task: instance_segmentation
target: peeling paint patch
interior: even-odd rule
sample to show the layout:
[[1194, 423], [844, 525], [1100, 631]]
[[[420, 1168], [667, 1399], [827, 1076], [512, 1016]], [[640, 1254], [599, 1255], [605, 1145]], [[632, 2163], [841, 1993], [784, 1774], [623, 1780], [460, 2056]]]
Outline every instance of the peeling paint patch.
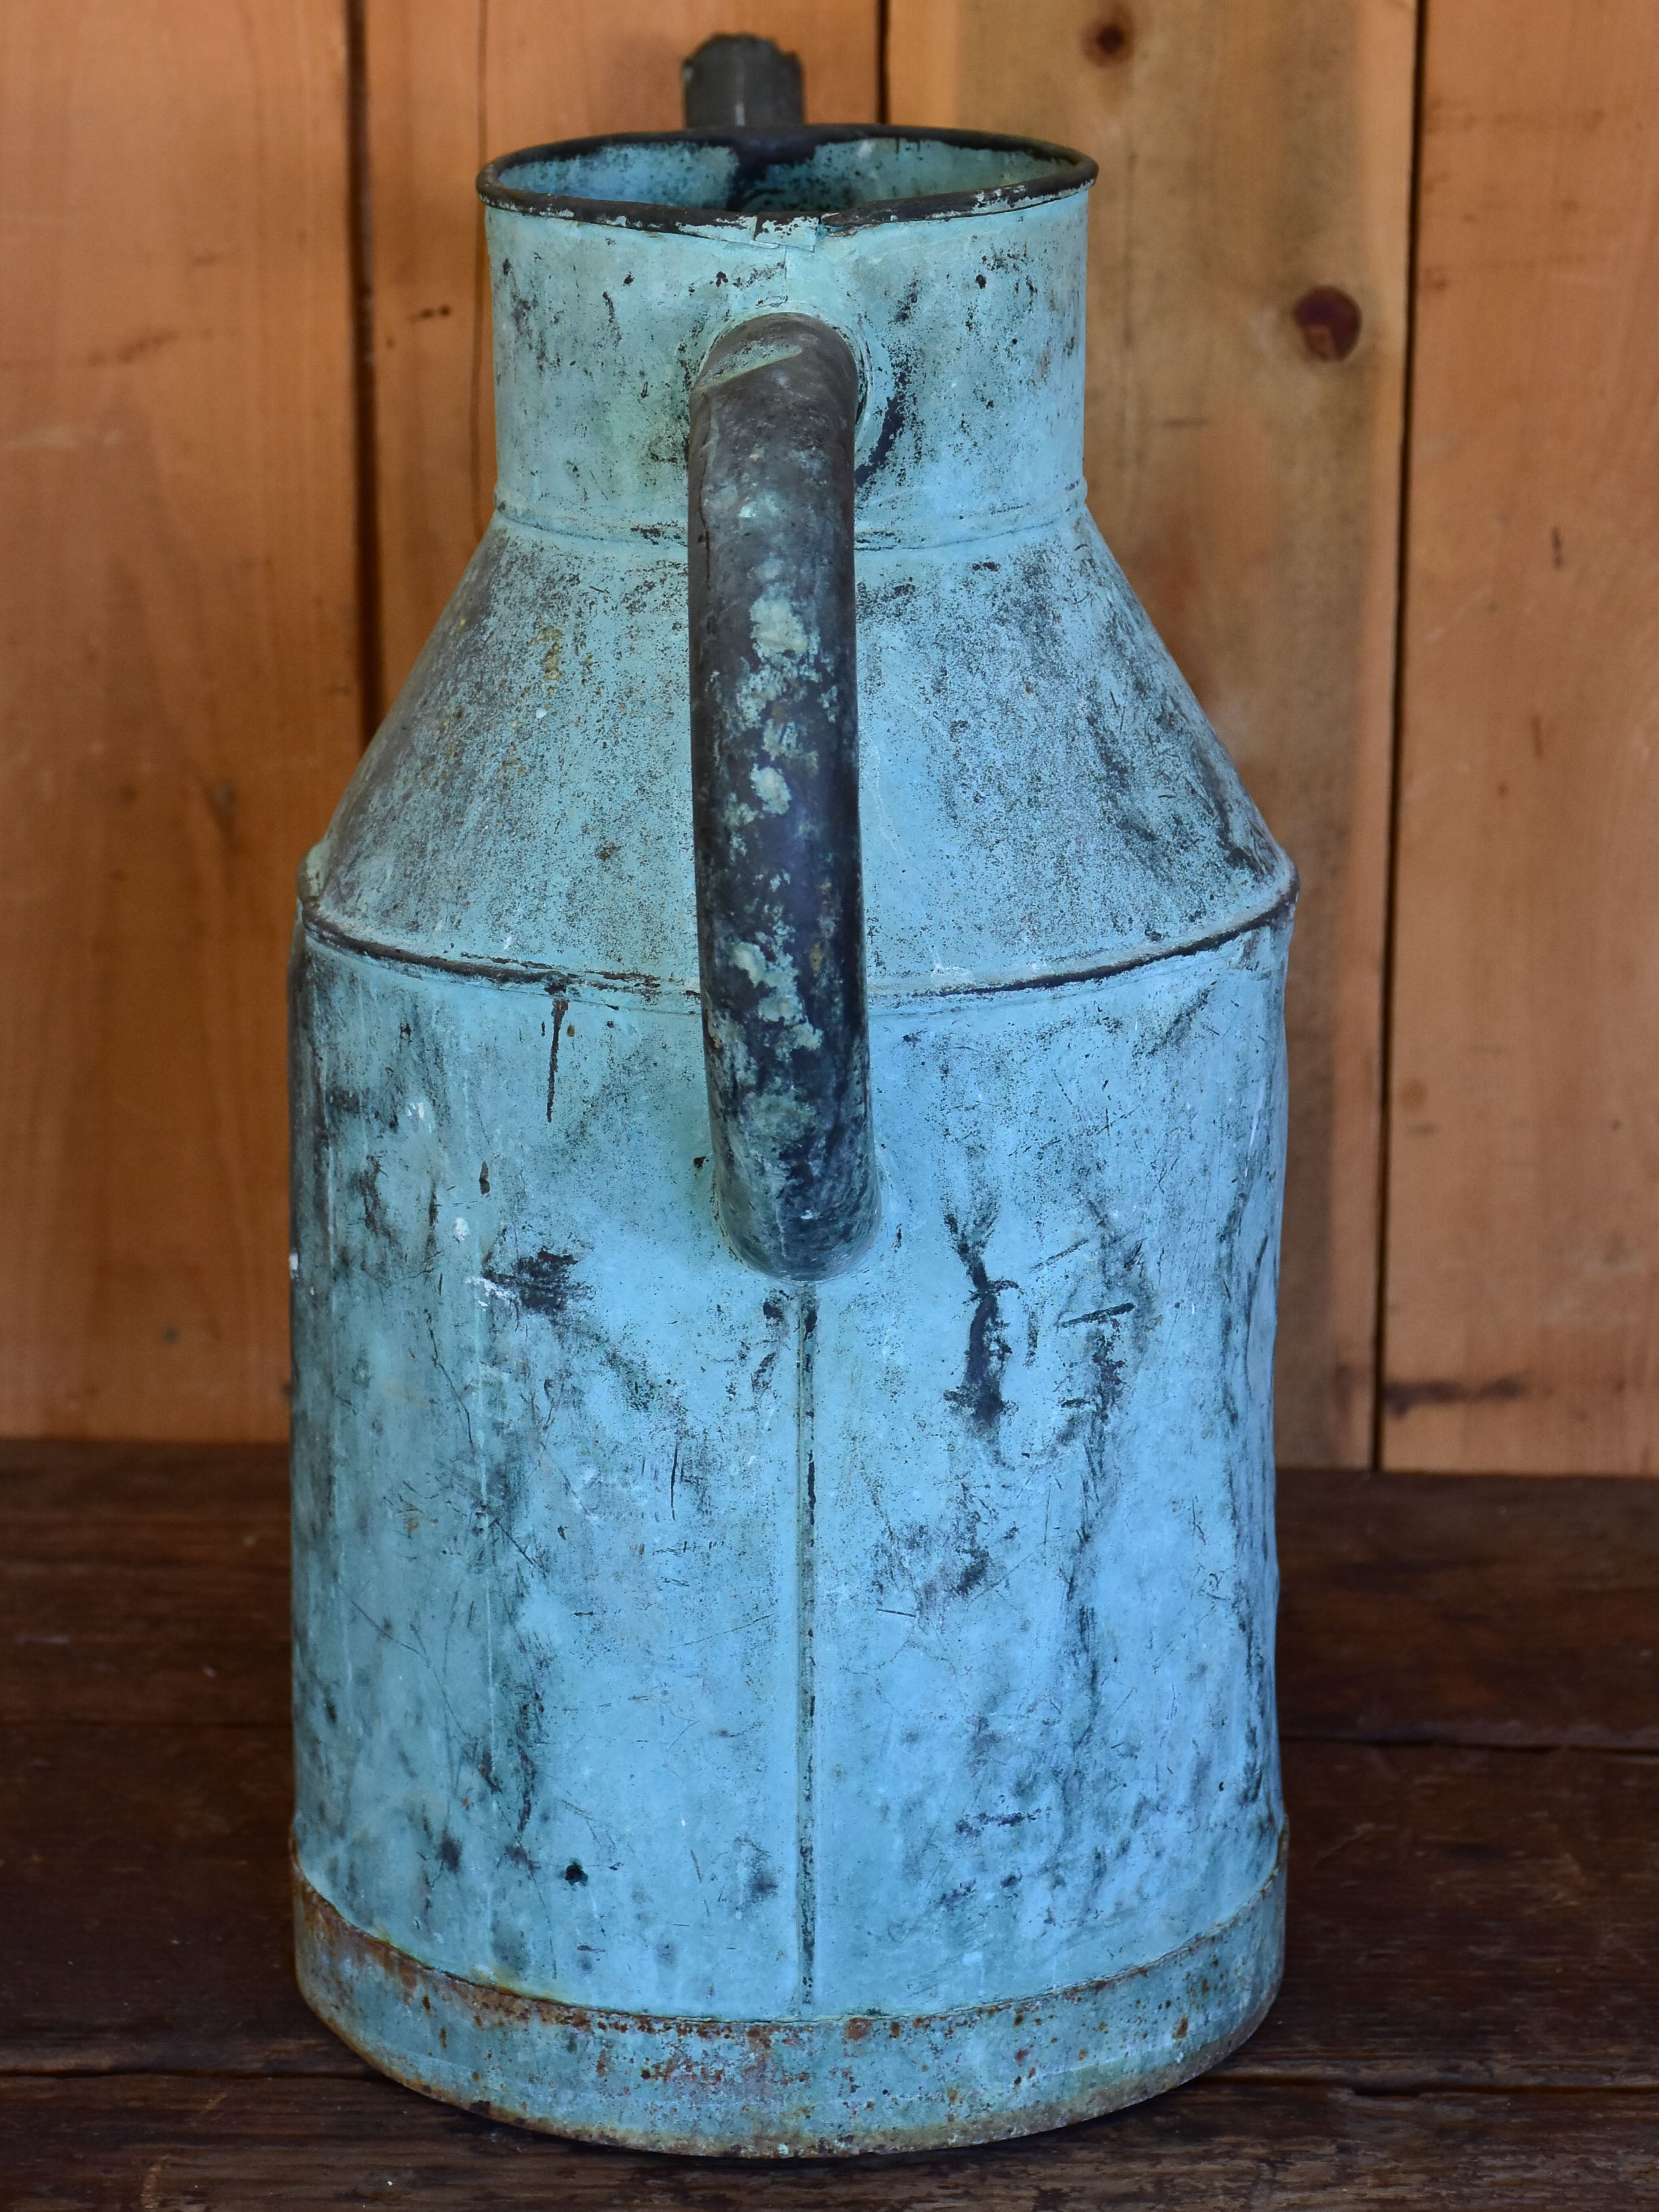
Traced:
[[557, 1320], [572, 1303], [592, 1296], [588, 1287], [574, 1279], [574, 1271], [580, 1263], [579, 1255], [552, 1252], [544, 1247], [532, 1255], [516, 1261], [510, 1269], [485, 1275], [481, 1279], [493, 1289], [514, 1298], [523, 1309], [549, 1320]]
[[1019, 1287], [1011, 1278], [991, 1279], [984, 1253], [995, 1223], [994, 1208], [988, 1219], [965, 1231], [953, 1214], [945, 1214], [946, 1227], [969, 1279], [972, 1304], [961, 1382], [944, 1394], [948, 1402], [960, 1408], [982, 1435], [994, 1437], [1006, 1407], [1001, 1383], [1012, 1349], [1002, 1322], [1001, 1293]]

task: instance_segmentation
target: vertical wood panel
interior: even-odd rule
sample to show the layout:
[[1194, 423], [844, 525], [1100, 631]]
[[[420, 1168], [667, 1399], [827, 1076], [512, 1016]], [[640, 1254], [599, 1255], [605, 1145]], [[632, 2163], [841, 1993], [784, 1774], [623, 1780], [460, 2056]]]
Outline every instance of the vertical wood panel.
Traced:
[[[1364, 1465], [1370, 1455], [1377, 1253], [1382, 955], [1389, 826], [1399, 483], [1415, 30], [1410, 0], [1035, 0], [1016, 10], [984, 0], [892, 0], [889, 79], [893, 119], [1029, 131], [1083, 146], [1102, 163], [1091, 210], [1088, 469], [1095, 516], [1304, 877], [1288, 1005], [1292, 1103], [1279, 1364], [1279, 1452], [1290, 1463]], [[1317, 286], [1342, 287], [1363, 309], [1363, 332], [1346, 360], [1317, 358], [1293, 319], [1294, 304]]]
[[272, 1437], [284, 1431], [287, 1347], [283, 975], [297, 856], [319, 830], [358, 750], [343, 61], [339, 6], [324, 0], [258, 9], [194, 0], [6, 0], [0, 20], [0, 505], [2, 508], [0, 868], [6, 925], [0, 988], [0, 1151], [9, 1168], [0, 1273], [0, 1431], [96, 1436]]
[[366, 0], [384, 696], [395, 694], [468, 558], [489, 513], [494, 477], [488, 313], [473, 179], [483, 161], [520, 145], [613, 130], [678, 128], [681, 121], [680, 59], [714, 32], [750, 31], [770, 36], [802, 56], [811, 120], [871, 119], [878, 107], [876, 0]]
[[1545, 10], [1486, 0], [1433, 0], [1428, 22], [1396, 932], [1384, 1456], [1395, 1468], [1651, 1472], [1659, 1449], [1659, 14], [1648, 0], [1568, 0]]

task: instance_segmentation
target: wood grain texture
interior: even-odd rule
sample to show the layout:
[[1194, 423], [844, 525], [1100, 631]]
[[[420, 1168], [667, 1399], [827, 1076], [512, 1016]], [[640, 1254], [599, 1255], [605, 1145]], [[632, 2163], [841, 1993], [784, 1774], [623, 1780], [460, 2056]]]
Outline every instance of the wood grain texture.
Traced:
[[[1221, 2070], [1252, 2081], [1323, 2081], [1383, 2092], [1431, 2087], [1659, 2088], [1649, 1958], [1659, 1914], [1659, 1865], [1650, 1841], [1659, 1821], [1659, 1768], [1650, 1758], [1297, 1742], [1286, 1747], [1286, 1792], [1292, 1830], [1288, 1956], [1284, 1989], [1265, 2027]], [[294, 1989], [285, 1840], [291, 1802], [286, 1729], [57, 1724], [0, 1729], [0, 1893], [6, 1919], [0, 2073], [105, 2070], [362, 2072], [359, 2062], [311, 2019]]]
[[[1659, 1920], [1659, 1761], [1561, 1746], [1587, 1727], [1611, 1743], [1630, 1723], [1628, 1632], [1659, 1594], [1659, 1485], [1293, 1477], [1283, 1492], [1287, 1726], [1286, 1785], [1293, 1839], [1285, 1989], [1263, 2030], [1221, 2071], [1136, 2111], [1057, 2134], [963, 2154], [773, 2167], [635, 2156], [544, 2139], [423, 2100], [375, 2076], [306, 2013], [291, 1981], [283, 1844], [288, 1808], [282, 1456], [274, 1450], [0, 1445], [0, 1692], [15, 1717], [0, 1735], [0, 2198], [10, 2212], [386, 2203], [411, 2206], [832, 2206], [1076, 2212], [1102, 2205], [1234, 2208], [1626, 2208], [1659, 2190], [1659, 2069], [1653, 2049], [1650, 1965]], [[1365, 1723], [1372, 1670], [1385, 1686], [1385, 1723], [1425, 1740], [1381, 1746], [1348, 1741]], [[240, 1637], [244, 1674], [270, 1697], [226, 1706], [216, 1669]], [[1431, 1740], [1470, 1724], [1557, 1748], [1497, 1749]], [[1575, 1682], [1566, 1701], [1540, 1705], [1539, 1658]], [[119, 1663], [87, 1668], [77, 1644], [98, 1635]], [[49, 1630], [28, 1659], [18, 1604]], [[205, 1657], [193, 1675], [179, 1656], [192, 1634]]]
[[1659, 14], [1643, 0], [1516, 10], [1492, 0], [1437, 0], [1428, 18], [1395, 975], [1383, 1456], [1390, 1467], [1647, 1472], [1659, 1463], [1659, 1099], [1652, 1075], [1659, 1004], [1659, 325], [1650, 307], [1659, 267]]
[[0, 1972], [7, 1998], [0, 2025], [0, 2072], [86, 2072], [141, 2067], [190, 2071], [368, 2072], [306, 2008], [295, 1981], [286, 1835], [293, 1803], [287, 1726], [70, 1724], [0, 1727], [0, 1887], [6, 1905]]
[[1650, 1843], [1659, 1808], [1659, 1765], [1650, 1756], [1322, 1743], [1300, 1740], [1285, 1745], [1285, 1796], [1291, 1831], [1286, 1973], [1279, 2000], [1262, 2030], [1227, 2066], [1250, 2077], [1337, 2079], [1375, 2089], [1451, 2085], [1659, 2087], [1650, 1945], [1659, 1921], [1659, 1857]]
[[287, 1454], [280, 1448], [0, 1445], [0, 1721], [287, 1727], [289, 1714]]
[[779, 2166], [641, 2156], [561, 2142], [435, 2105], [385, 2081], [122, 2078], [88, 2081], [17, 2080], [0, 2082], [0, 2154], [10, 2179], [9, 2212], [69, 2212], [117, 2205], [149, 2211], [309, 2212], [333, 2206], [580, 2212], [718, 2212], [832, 2206], [855, 2212], [1091, 2212], [1117, 2206], [1139, 2212], [1441, 2212], [1475, 2206], [1520, 2212], [1629, 2212], [1659, 2187], [1659, 2097], [1645, 2095], [1448, 2094], [1363, 2098], [1340, 2088], [1202, 2081], [1102, 2122], [975, 2151]]
[[1279, 1524], [1282, 1583], [1278, 1654], [1280, 1726], [1287, 1736], [1376, 1741], [1659, 1752], [1659, 1483], [1576, 1477], [1329, 1475], [1281, 1474]]
[[283, 969], [297, 858], [319, 830], [359, 750], [343, 20], [334, 0], [232, 10], [198, 0], [7, 0], [0, 17], [0, 284], [8, 305], [0, 360], [0, 669], [6, 712], [0, 807], [7, 944], [0, 972], [0, 1146], [10, 1167], [0, 1281], [0, 1432], [228, 1437], [283, 1434], [287, 1370]]
[[[1226, 2071], [1259, 2083], [1314, 2081], [1395, 2092], [1428, 2087], [1658, 2088], [1649, 1962], [1659, 1920], [1659, 1762], [1617, 1748], [1651, 1741], [1636, 1636], [1659, 1614], [1659, 1485], [1577, 1480], [1549, 1484], [1333, 1475], [1291, 1480], [1280, 1503], [1285, 1598], [1280, 1658], [1292, 1840], [1289, 1964], [1285, 1990], [1268, 2022]], [[133, 2069], [361, 2074], [359, 2063], [309, 2020], [291, 1982], [284, 1842], [289, 1809], [283, 1470], [276, 1451], [0, 1447], [0, 1710], [1, 2073]]]
[[[1306, 1473], [1281, 1475], [1278, 1526], [1282, 1579], [1278, 1667], [1281, 1729], [1288, 1737], [1497, 1747], [1659, 1750], [1659, 1484], [1571, 1477], [1543, 1486], [1532, 1480]], [[288, 1714], [287, 1473], [279, 1448], [0, 1445], [0, 1722], [285, 1726]]]
[[[1102, 164], [1092, 208], [1087, 469], [1095, 516], [1304, 878], [1289, 995], [1291, 1127], [1279, 1356], [1279, 1457], [1293, 1465], [1365, 1465], [1370, 1459], [1376, 1273], [1381, 1025], [1414, 39], [1411, 0], [1040, 0], [1013, 11], [987, 0], [892, 0], [889, 76], [893, 119], [1031, 131], [1083, 147]], [[1346, 359], [1317, 358], [1293, 318], [1296, 302], [1319, 286], [1340, 286], [1360, 306], [1364, 327]]]
[[878, 106], [877, 0], [434, 0], [416, 10], [401, 0], [365, 0], [383, 698], [394, 696], [470, 556], [493, 502], [494, 459], [488, 302], [474, 174], [485, 160], [522, 145], [616, 130], [678, 128], [682, 117], [679, 62], [715, 31], [760, 32], [802, 56], [809, 118], [828, 121], [872, 118]]

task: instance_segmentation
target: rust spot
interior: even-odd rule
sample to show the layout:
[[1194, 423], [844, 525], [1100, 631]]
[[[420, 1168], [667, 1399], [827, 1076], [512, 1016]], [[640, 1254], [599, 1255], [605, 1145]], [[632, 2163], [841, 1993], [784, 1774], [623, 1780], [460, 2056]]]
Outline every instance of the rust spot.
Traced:
[[1188, 2033], [1189, 2022], [1188, 2015], [1183, 2015], [1174, 2028], [1174, 2035], [1176, 2039], [1183, 2039]]
[[[346, 1923], [307, 1882], [295, 1861], [293, 1868], [302, 1984], [321, 2015], [352, 2041], [353, 2007], [341, 1994], [344, 1986], [368, 1978], [387, 1996], [396, 1988], [421, 2009], [466, 2019], [490, 2037], [532, 2027], [543, 2034], [561, 2033], [574, 2053], [576, 2033], [617, 2039], [612, 2049], [591, 2053], [595, 2075], [619, 2076], [611, 2093], [626, 2100], [630, 2081], [676, 2085], [689, 2112], [700, 2094], [718, 2106], [723, 2083], [736, 2088], [764, 2075], [769, 2094], [810, 2089], [813, 2050], [830, 2055], [823, 2022], [745, 2022], [595, 2010], [457, 1978]], [[860, 2129], [854, 2142], [838, 2135], [796, 2136], [789, 2148], [799, 2154], [831, 2156], [848, 2148], [911, 2150], [962, 2141], [963, 2106], [946, 2081], [935, 2089], [951, 2118], [920, 2142], [912, 2129]], [[782, 2147], [771, 2130], [715, 2137], [711, 2129], [647, 2128], [600, 2138], [663, 2151], [775, 2156]], [[939, 2070], [951, 2036], [1008, 2011], [1005, 2003], [992, 2002], [954, 2016], [921, 2014], [913, 2023], [932, 2046], [918, 2068], [924, 2077]], [[1170, 2054], [1161, 2069], [1146, 2077], [1139, 2094], [1153, 2094], [1215, 2054], [1197, 2045], [1193, 2058]], [[454, 2092], [435, 2084], [418, 2052], [409, 2052], [386, 2069], [410, 2086], [447, 2099]], [[1094, 2108], [1051, 2098], [1020, 2107], [1026, 2115], [1048, 2114], [1055, 2125]], [[545, 2128], [548, 2119], [486, 2100], [489, 2117]], [[845, 2040], [854, 2045], [874, 2033], [876, 2019], [857, 2015], [841, 2023]], [[849, 2093], [856, 2096], [866, 2057], [861, 2053], [838, 2069]], [[1049, 2024], [1041, 2005], [1021, 2004], [1014, 2017], [1044, 2033]], [[910, 2023], [889, 2018], [889, 2036], [901, 2038]], [[1091, 1984], [1065, 1994], [1071, 2002], [1093, 1991]], [[1034, 2068], [1024, 2077], [1035, 2088], [1040, 2075]], [[634, 2046], [624, 2060], [621, 2039]], [[1060, 2056], [1058, 2034], [1047, 2039]]]
[[1316, 359], [1333, 362], [1348, 358], [1358, 342], [1364, 321], [1358, 303], [1346, 291], [1333, 286], [1318, 286], [1306, 292], [1291, 310], [1308, 351]]

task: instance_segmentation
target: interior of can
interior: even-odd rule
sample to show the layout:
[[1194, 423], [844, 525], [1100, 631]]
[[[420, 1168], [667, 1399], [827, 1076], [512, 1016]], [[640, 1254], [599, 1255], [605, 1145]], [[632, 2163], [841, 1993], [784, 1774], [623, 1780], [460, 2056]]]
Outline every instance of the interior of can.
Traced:
[[632, 213], [696, 222], [769, 216], [883, 218], [993, 204], [1071, 190], [1091, 180], [1095, 165], [1067, 149], [1037, 142], [973, 134], [822, 126], [792, 130], [623, 135], [525, 149], [489, 164], [479, 179], [485, 199], [534, 211], [627, 220]]

